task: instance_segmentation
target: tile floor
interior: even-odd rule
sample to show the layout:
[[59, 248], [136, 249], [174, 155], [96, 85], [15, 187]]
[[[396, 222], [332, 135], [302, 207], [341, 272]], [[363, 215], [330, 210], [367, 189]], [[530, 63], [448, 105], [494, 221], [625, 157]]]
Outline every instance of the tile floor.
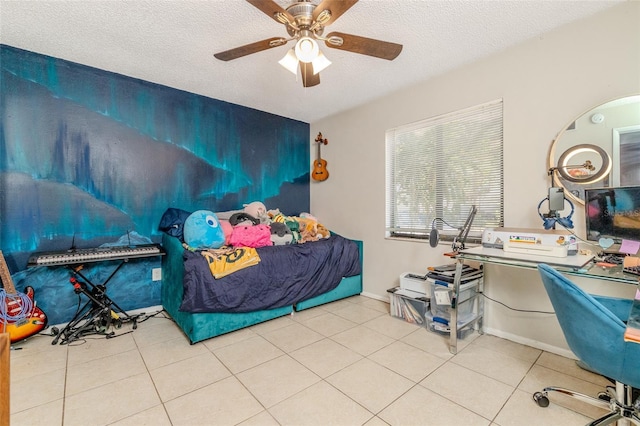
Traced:
[[95, 335], [67, 346], [51, 345], [52, 336], [35, 336], [15, 346], [22, 350], [11, 350], [11, 425], [332, 425], [581, 425], [601, 413], [583, 404], [552, 398], [549, 408], [540, 408], [531, 400], [531, 393], [548, 385], [558, 385], [595, 395], [608, 381], [578, 368], [572, 360], [488, 335], [471, 334], [461, 344], [457, 355], [450, 354], [444, 337], [390, 316], [388, 304], [361, 295], [274, 320], [191, 346], [174, 322], [160, 314], [140, 324], [137, 330], [108, 339]]

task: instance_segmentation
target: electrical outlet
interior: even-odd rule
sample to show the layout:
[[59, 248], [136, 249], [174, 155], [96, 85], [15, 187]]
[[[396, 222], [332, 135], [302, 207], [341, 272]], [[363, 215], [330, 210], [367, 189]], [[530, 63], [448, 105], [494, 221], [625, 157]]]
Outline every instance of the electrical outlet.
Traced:
[[152, 281], [160, 281], [162, 278], [162, 269], [160, 268], [155, 268], [153, 269], [152, 270]]

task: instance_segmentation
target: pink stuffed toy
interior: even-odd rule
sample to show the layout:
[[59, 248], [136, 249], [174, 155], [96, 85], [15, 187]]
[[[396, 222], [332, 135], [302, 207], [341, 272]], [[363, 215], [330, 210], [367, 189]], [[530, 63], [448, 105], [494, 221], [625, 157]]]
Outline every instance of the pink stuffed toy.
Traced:
[[233, 232], [233, 227], [230, 223], [229, 220], [221, 220], [223, 219], [219, 220], [220, 224], [221, 227], [224, 233], [225, 239], [224, 245], [229, 245], [230, 243], [230, 238]]
[[235, 226], [229, 240], [229, 244], [235, 247], [251, 247], [255, 248], [267, 246], [272, 246], [271, 235], [271, 231], [269, 225], [259, 224], [261, 225], [247, 226]]

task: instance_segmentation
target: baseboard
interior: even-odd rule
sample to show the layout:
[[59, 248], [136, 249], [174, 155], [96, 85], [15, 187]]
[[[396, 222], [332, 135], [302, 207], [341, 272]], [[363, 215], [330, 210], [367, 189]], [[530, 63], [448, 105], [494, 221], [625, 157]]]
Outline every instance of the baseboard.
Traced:
[[558, 355], [571, 359], [577, 359], [573, 352], [567, 349], [554, 346], [541, 342], [510, 333], [505, 332], [501, 330], [497, 330], [492, 328], [483, 327], [483, 333], [488, 334], [518, 343]]
[[385, 297], [372, 293], [367, 292], [363, 292], [359, 295], [366, 297], [389, 303], [389, 296]]

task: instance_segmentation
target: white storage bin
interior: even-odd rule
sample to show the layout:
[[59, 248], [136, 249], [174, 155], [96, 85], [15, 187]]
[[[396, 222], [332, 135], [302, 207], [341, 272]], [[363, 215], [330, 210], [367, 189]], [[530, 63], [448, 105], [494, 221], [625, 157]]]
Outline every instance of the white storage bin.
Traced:
[[[430, 312], [426, 316], [428, 330], [442, 334], [450, 334], [450, 328], [448, 320], [437, 317], [435, 321]], [[458, 318], [457, 325], [457, 339], [463, 339], [474, 331], [474, 327], [470, 326], [460, 329], [461, 326], [477, 318], [475, 313], [470, 312]]]
[[[432, 317], [438, 320], [447, 320], [447, 325], [450, 318], [450, 311], [451, 301], [453, 297], [453, 284], [438, 280], [428, 279], [431, 292], [430, 310]], [[476, 294], [476, 289], [479, 284], [479, 280], [477, 279], [460, 285], [459, 296], [456, 302], [457, 310], [457, 314], [459, 319], [463, 318], [471, 313], [473, 309], [474, 302], [462, 303], [472, 297]]]
[[419, 293], [404, 291], [398, 287], [386, 290], [390, 293], [390, 314], [395, 317], [402, 319], [410, 323], [426, 327], [426, 316], [429, 312], [429, 306], [430, 302], [427, 297], [414, 297], [408, 293], [412, 293], [418, 295]]

